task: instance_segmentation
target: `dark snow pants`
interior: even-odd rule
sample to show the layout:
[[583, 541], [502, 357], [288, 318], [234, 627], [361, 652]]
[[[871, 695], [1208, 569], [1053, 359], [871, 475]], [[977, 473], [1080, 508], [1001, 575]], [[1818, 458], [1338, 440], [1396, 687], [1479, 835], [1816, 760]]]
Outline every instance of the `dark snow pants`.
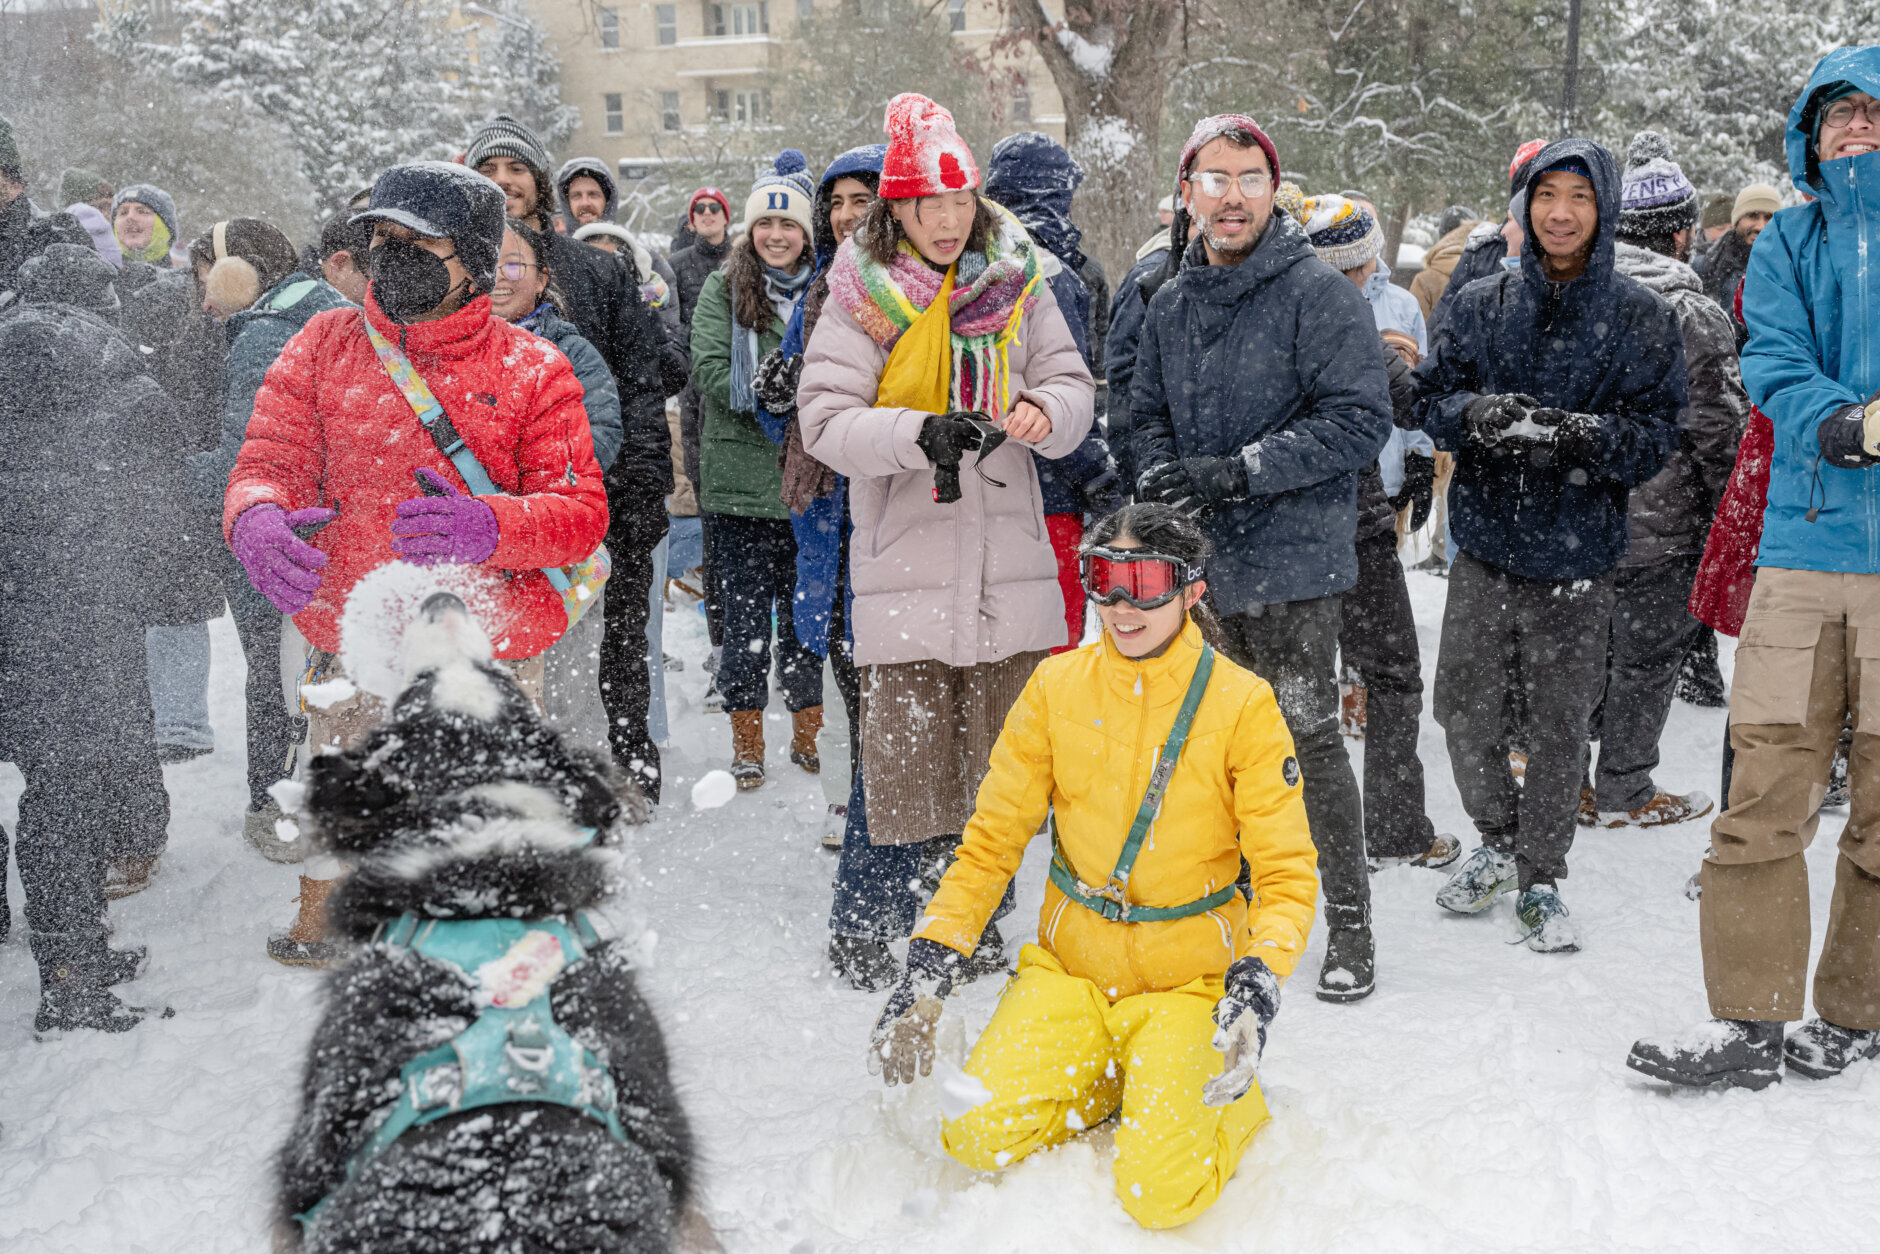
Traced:
[[764, 710], [768, 703], [773, 637], [787, 708], [793, 712], [822, 705], [822, 659], [800, 643], [795, 630], [793, 612], [796, 577], [796, 546], [789, 520], [712, 514], [706, 533], [714, 580], [722, 609], [725, 643], [717, 679], [726, 712]]
[[25, 778], [14, 845], [25, 896], [25, 916], [40, 955], [102, 943], [105, 932], [104, 872], [109, 858], [156, 856], [165, 848], [170, 808], [156, 749], [154, 717], [148, 694], [144, 622], [92, 618], [81, 623], [62, 620], [47, 607], [48, 618], [22, 623], [20, 614], [0, 615], [0, 759], [14, 761]]
[[286, 705], [281, 675], [282, 613], [257, 591], [231, 555], [224, 569], [225, 591], [246, 662], [245, 719], [249, 808], [257, 811], [270, 803], [269, 787], [290, 774], [289, 755], [305, 736], [307, 722]]
[[1222, 617], [1227, 654], [1232, 660], [1270, 682], [1291, 735], [1303, 780], [1305, 805], [1315, 847], [1328, 927], [1354, 927], [1369, 924], [1370, 893], [1360, 790], [1340, 733], [1336, 660], [1343, 617], [1338, 596], [1261, 606]]
[[[1608, 632], [1614, 598], [1614, 576], [1554, 581], [1524, 579], [1460, 551], [1452, 567], [1435, 680], [1434, 715], [1446, 731], [1451, 764], [1463, 804], [1487, 846], [1515, 858], [1521, 889], [1565, 877], [1588, 755], [1585, 731], [1603, 684]], [[1525, 697], [1528, 760], [1523, 787], [1515, 784], [1508, 757], [1516, 683]]]
[[662, 505], [658, 510], [638, 509], [610, 489], [610, 524], [607, 540], [612, 567], [602, 607], [604, 626], [599, 669], [602, 703], [607, 712], [609, 741], [615, 761], [635, 779], [650, 803], [660, 799], [660, 755], [648, 731], [652, 683], [647, 664], [651, 585], [654, 575], [653, 553], [670, 526]]
[[1425, 814], [1425, 778], [1417, 748], [1423, 692], [1418, 641], [1403, 568], [1399, 560], [1394, 530], [1357, 541], [1359, 583], [1342, 597], [1342, 623], [1339, 645], [1345, 666], [1358, 672], [1367, 693], [1362, 794], [1365, 848], [1372, 857], [1401, 857], [1425, 854], [1434, 843], [1434, 826]]
[[1700, 559], [1692, 556], [1639, 567], [1621, 568], [1616, 574], [1614, 606], [1611, 617], [1611, 644], [1602, 706], [1592, 737], [1600, 742], [1595, 785], [1597, 809], [1604, 812], [1629, 811], [1645, 806], [1658, 791], [1651, 775], [1660, 760], [1659, 742], [1670, 708], [1683, 659], [1704, 627], [1686, 608]]

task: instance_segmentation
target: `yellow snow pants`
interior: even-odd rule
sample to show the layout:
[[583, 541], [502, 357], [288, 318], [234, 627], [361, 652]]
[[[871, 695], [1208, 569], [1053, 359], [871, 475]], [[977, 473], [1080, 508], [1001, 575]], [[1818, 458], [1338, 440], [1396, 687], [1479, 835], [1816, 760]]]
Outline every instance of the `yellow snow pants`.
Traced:
[[950, 1156], [976, 1171], [1002, 1168], [1121, 1111], [1115, 1134], [1114, 1180], [1117, 1197], [1126, 1212], [1145, 1228], [1168, 1228], [1187, 1223], [1213, 1205], [1253, 1137], [1270, 1116], [1258, 1085], [1225, 1109], [1205, 1107], [1200, 1096], [1204, 1082], [1220, 1072], [1223, 1056], [1212, 1048], [1213, 1010], [1222, 990], [1219, 977], [1199, 978], [1173, 991], [1138, 994], [1111, 1003], [1091, 981], [1071, 976], [1050, 952], [1028, 943], [989, 1023], [964, 1067], [993, 1095], [992, 1100], [943, 1125], [943, 1142]]

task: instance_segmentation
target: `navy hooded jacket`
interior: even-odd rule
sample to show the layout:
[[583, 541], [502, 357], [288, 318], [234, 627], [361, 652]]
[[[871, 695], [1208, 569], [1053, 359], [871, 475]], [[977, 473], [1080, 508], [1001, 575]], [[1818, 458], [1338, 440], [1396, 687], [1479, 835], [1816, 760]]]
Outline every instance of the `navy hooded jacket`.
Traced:
[[[1532, 162], [1524, 204], [1544, 174], [1563, 160], [1576, 159], [1590, 172], [1599, 211], [1593, 250], [1581, 276], [1563, 283], [1546, 279], [1530, 222], [1518, 269], [1473, 282], [1460, 292], [1426, 359], [1417, 369], [1420, 416], [1438, 448], [1456, 454], [1456, 469], [1449, 495], [1450, 524], [1457, 546], [1480, 560], [1521, 577], [1540, 580], [1584, 579], [1613, 571], [1626, 550], [1628, 491], [1655, 476], [1678, 442], [1681, 412], [1687, 405], [1688, 374], [1678, 322], [1670, 304], [1613, 266], [1621, 178], [1609, 151], [1586, 139], [1565, 139], [1549, 145]], [[1466, 437], [1462, 412], [1476, 396], [1525, 393], [1547, 406], [1597, 417], [1597, 431], [1587, 454], [1572, 457], [1551, 447], [1484, 447]]]
[[1201, 524], [1213, 545], [1206, 572], [1216, 607], [1229, 615], [1260, 605], [1315, 599], [1347, 590], [1357, 582], [1356, 538], [1358, 474], [1375, 462], [1393, 426], [1388, 377], [1370, 304], [1351, 282], [1315, 254], [1304, 231], [1290, 215], [1276, 210], [1251, 254], [1236, 266], [1210, 266], [1200, 239], [1187, 246], [1179, 273], [1154, 293], [1145, 312], [1130, 396], [1132, 452], [1139, 473], [1181, 457], [1238, 456], [1245, 466], [1250, 498], [1207, 511]]
[[[1074, 192], [1083, 178], [1083, 171], [1060, 144], [1040, 132], [1024, 132], [1004, 138], [994, 148], [985, 178], [984, 195], [1010, 211], [1038, 243], [1056, 258], [1062, 267], [1048, 282], [1087, 366], [1096, 367], [1090, 333], [1091, 295], [1081, 276], [1087, 261], [1080, 248], [1081, 231], [1068, 217]], [[1080, 447], [1059, 460], [1035, 456], [1043, 514], [1106, 514], [1124, 503], [1120, 478], [1101, 429], [1094, 425]]]

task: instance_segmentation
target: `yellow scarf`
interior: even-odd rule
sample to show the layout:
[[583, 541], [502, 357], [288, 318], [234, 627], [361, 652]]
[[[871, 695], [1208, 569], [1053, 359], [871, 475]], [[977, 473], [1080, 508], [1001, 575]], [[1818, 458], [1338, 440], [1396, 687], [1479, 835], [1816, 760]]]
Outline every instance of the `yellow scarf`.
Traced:
[[117, 233], [114, 224], [113, 232], [125, 257], [129, 259], [153, 263], [159, 263], [168, 256], [172, 239], [171, 233], [159, 216], [154, 222], [152, 238], [149, 244], [141, 251], [135, 250], [124, 241]]

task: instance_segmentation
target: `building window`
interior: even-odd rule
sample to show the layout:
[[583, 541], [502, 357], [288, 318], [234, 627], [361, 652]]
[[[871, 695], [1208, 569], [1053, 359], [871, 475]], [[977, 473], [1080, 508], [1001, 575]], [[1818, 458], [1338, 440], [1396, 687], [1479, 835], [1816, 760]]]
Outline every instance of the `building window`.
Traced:
[[712, 32], [715, 37], [753, 37], [769, 34], [767, 0], [757, 3], [739, 3], [727, 4], [715, 3], [711, 5]]
[[614, 7], [602, 7], [598, 10], [600, 42], [603, 48], [616, 48], [620, 47], [619, 36], [619, 22], [618, 9]]
[[661, 105], [661, 125], [663, 130], [671, 132], [679, 131], [681, 127], [679, 96], [678, 91], [662, 91], [660, 95]]
[[655, 6], [656, 34], [656, 43], [660, 46], [673, 46], [677, 41], [676, 4], [660, 4]]
[[1015, 122], [1030, 122], [1032, 118], [1032, 104], [1027, 81], [1020, 80], [1015, 87], [1010, 118]]
[[769, 125], [771, 121], [771, 92], [767, 89], [733, 92], [732, 97], [732, 115], [730, 120], [736, 124], [748, 126]]
[[723, 122], [728, 120], [730, 108], [730, 92], [723, 90], [717, 90], [708, 93], [712, 118], [717, 121]]
[[966, 28], [966, 0], [947, 0], [947, 10], [950, 32], [963, 32]]
[[621, 93], [604, 93], [603, 97], [606, 134], [617, 135], [624, 133], [623, 98]]

